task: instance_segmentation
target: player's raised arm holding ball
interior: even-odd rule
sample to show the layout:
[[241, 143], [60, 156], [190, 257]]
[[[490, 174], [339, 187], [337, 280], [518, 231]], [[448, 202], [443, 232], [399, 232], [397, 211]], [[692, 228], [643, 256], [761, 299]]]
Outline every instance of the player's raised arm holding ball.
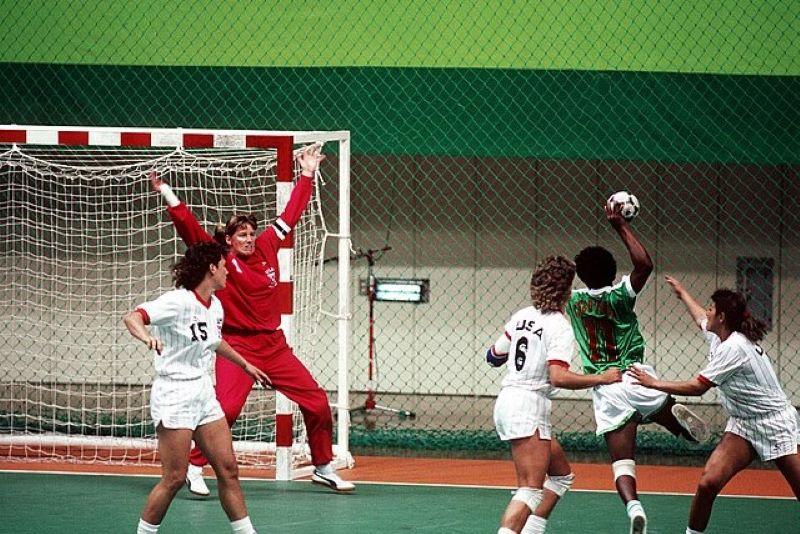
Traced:
[[[636, 363], [645, 373], [656, 375], [653, 367], [644, 364], [645, 341], [641, 333], [635, 308], [636, 301], [653, 269], [653, 263], [646, 249], [634, 233], [624, 214], [630, 219], [638, 212], [638, 202], [631, 208], [629, 194], [623, 196], [619, 193], [612, 196], [605, 208], [605, 215], [610, 226], [617, 232], [628, 251], [633, 267], [632, 272], [615, 284], [617, 265], [612, 253], [600, 246], [590, 246], [580, 251], [575, 260], [577, 275], [587, 288], [574, 290], [566, 308], [575, 334], [585, 374], [592, 375], [611, 369], [625, 370]], [[598, 434], [604, 437], [611, 459], [615, 485], [629, 516], [631, 534], [646, 533], [647, 518], [637, 492], [635, 465], [636, 438], [638, 426], [643, 423], [656, 422], [675, 434], [694, 441], [703, 441], [707, 435], [705, 424], [685, 406], [677, 404], [671, 396], [635, 384], [632, 377], [625, 375], [620, 383], [594, 386], [593, 391], [593, 404]]]
[[763, 461], [774, 461], [800, 501], [800, 457], [797, 452], [800, 435], [797, 411], [789, 401], [764, 350], [757, 344], [765, 335], [766, 325], [750, 315], [745, 298], [739, 293], [726, 289], [718, 289], [712, 294], [709, 306], [705, 311], [677, 279], [667, 276], [666, 280], [703, 332], [710, 346], [710, 356], [704, 369], [694, 378], [684, 381], [669, 381], [659, 380], [635, 367], [630, 368], [629, 374], [641, 385], [668, 393], [692, 396], [700, 396], [712, 387], [717, 387], [722, 405], [729, 417], [723, 437], [707, 461], [691, 506], [687, 534], [702, 533], [708, 525], [714, 499], [732, 477], [750, 464], [757, 454]]

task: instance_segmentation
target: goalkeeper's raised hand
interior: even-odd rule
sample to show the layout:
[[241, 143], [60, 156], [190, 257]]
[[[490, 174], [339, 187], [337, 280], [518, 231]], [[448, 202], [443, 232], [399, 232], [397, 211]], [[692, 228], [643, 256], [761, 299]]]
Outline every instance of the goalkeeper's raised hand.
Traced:
[[325, 155], [321, 154], [321, 145], [316, 143], [315, 143], [306, 147], [297, 154], [296, 158], [302, 170], [302, 175], [312, 179], [319, 167], [320, 162], [325, 159]]

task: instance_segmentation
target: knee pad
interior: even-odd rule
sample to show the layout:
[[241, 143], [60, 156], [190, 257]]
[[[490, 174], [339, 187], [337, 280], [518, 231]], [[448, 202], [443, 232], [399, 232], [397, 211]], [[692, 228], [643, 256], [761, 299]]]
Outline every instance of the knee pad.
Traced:
[[622, 459], [624, 460], [619, 460], [612, 463], [612, 469], [614, 476], [615, 481], [621, 476], [625, 476], [625, 475], [633, 477], [635, 480], [635, 461], [632, 459]]
[[548, 489], [560, 497], [562, 497], [566, 492], [570, 490], [575, 478], [575, 473], [569, 473], [571, 474], [560, 476], [548, 476], [544, 483], [544, 488]]
[[527, 505], [531, 511], [532, 514], [541, 501], [542, 499], [542, 490], [528, 487], [522, 487], [517, 489], [511, 501], [519, 501]]

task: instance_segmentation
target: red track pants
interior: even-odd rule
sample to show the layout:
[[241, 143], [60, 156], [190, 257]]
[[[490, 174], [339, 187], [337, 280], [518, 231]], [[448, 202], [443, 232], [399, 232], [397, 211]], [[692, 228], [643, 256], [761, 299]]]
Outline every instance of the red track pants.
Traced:
[[[327, 395], [289, 346], [282, 331], [249, 335], [225, 334], [224, 339], [249, 362], [263, 371], [269, 376], [274, 388], [299, 405], [306, 427], [313, 465], [323, 465], [332, 461], [332, 417]], [[229, 425], [232, 426], [240, 414], [254, 383], [253, 379], [240, 368], [225, 358], [217, 357], [215, 365], [216, 381], [216, 395]], [[197, 466], [205, 465], [209, 462], [196, 446], [190, 453], [190, 463]]]

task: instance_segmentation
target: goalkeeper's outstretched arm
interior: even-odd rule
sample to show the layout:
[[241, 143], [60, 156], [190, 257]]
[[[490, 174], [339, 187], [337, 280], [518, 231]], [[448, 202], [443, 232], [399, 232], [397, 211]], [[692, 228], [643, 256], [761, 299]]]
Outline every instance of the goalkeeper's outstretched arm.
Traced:
[[156, 172], [152, 171], [149, 176], [151, 183], [153, 189], [161, 194], [168, 206], [167, 210], [179, 235], [188, 246], [200, 242], [212, 241], [213, 239], [199, 224], [194, 216], [185, 204], [181, 202], [171, 188], [166, 182], [162, 181]]

